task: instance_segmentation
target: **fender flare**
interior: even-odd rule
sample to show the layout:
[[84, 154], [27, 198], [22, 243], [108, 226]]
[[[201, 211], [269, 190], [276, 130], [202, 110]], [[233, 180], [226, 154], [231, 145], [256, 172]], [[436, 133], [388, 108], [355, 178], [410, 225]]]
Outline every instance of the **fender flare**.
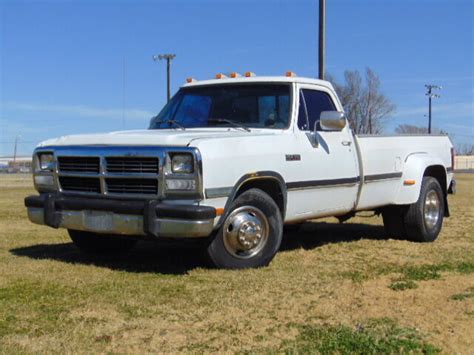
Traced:
[[263, 179], [273, 180], [277, 181], [281, 190], [283, 199], [283, 207], [282, 216], [283, 221], [286, 213], [287, 203], [287, 189], [285, 181], [282, 176], [278, 173], [273, 171], [259, 171], [243, 175], [234, 185], [228, 197], [224, 208], [224, 212], [217, 223], [216, 228], [219, 228], [223, 222], [226, 218], [230, 211], [230, 206], [235, 199], [241, 187], [248, 182], [256, 180], [265, 180]]
[[[442, 166], [446, 171], [445, 163], [438, 157], [430, 155], [426, 153], [414, 153], [407, 156], [403, 169], [403, 173], [400, 181], [400, 185], [393, 204], [399, 205], [415, 203], [418, 199], [420, 194], [422, 181], [426, 170], [430, 167], [435, 166]], [[416, 182], [412, 185], [405, 185], [403, 182], [407, 180], [413, 180]], [[443, 190], [447, 192], [447, 186], [442, 186]]]

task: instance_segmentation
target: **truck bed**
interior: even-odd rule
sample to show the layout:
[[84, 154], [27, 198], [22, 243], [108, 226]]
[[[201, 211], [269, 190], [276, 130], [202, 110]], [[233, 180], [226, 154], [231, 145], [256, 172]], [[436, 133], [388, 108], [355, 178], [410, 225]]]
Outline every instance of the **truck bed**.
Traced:
[[[437, 159], [441, 159], [443, 166], [448, 167], [448, 173], [451, 167], [451, 157], [450, 153], [452, 145], [451, 141], [447, 135], [356, 135], [355, 138], [359, 148], [359, 160], [361, 163], [361, 175], [364, 179], [364, 183], [357, 206], [357, 210], [363, 210], [385, 205], [388, 203], [399, 203], [396, 200], [402, 186], [401, 179], [403, 174], [406, 174], [406, 165], [411, 157], [422, 155], [426, 158], [430, 156]], [[407, 176], [406, 178], [414, 179], [414, 176]], [[449, 187], [450, 178], [448, 178], [447, 183]]]

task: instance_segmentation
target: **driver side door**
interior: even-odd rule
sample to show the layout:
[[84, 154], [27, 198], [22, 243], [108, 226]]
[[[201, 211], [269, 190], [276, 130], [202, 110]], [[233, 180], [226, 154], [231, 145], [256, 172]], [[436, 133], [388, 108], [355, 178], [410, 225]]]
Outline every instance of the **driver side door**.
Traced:
[[291, 195], [299, 200], [297, 204], [300, 208], [299, 215], [307, 217], [341, 214], [351, 211], [354, 207], [360, 181], [357, 158], [352, 133], [348, 125], [340, 131], [323, 131], [318, 123], [322, 111], [337, 111], [336, 100], [332, 93], [323, 87], [312, 85], [300, 85], [297, 87], [299, 100], [297, 126], [295, 130], [295, 136], [301, 153], [301, 161], [302, 171], [299, 178], [300, 182], [289, 183], [288, 188]]

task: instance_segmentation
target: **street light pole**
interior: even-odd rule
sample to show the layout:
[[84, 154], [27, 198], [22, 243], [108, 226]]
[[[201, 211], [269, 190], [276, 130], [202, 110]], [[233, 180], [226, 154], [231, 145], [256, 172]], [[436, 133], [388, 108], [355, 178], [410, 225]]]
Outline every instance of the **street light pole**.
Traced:
[[438, 98], [441, 96], [438, 94], [432, 92], [437, 89], [439, 90], [443, 88], [440, 86], [430, 84], [426, 84], [425, 86], [427, 90], [426, 95], [428, 96], [429, 100], [429, 104], [428, 115], [429, 119], [428, 126], [428, 134], [431, 134], [432, 128], [432, 98]]
[[326, 0], [319, 0], [319, 48], [318, 52], [319, 62], [318, 61], [319, 67], [319, 79], [324, 80], [325, 76], [325, 20], [326, 4]]
[[167, 101], [169, 101], [171, 97], [171, 86], [170, 82], [171, 82], [170, 76], [171, 62], [176, 56], [175, 54], [162, 54], [158, 55], [154, 55], [152, 60], [156, 61], [165, 59], [167, 63]]

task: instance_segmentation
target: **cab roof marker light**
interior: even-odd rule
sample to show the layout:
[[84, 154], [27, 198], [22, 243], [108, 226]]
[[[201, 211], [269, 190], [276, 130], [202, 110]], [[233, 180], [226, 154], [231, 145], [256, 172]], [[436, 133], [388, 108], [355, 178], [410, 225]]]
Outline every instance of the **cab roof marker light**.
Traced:
[[240, 74], [236, 72], [232, 72], [230, 75], [231, 78], [237, 78], [242, 76]]
[[285, 77], [296, 77], [296, 74], [292, 71], [287, 71], [285, 75], [287, 76]]
[[255, 73], [251, 72], [252, 71], [249, 71], [245, 72], [245, 77], [254, 77], [256, 76]]
[[222, 73], [217, 73], [219, 74], [216, 74], [215, 78], [218, 79], [223, 79], [228, 77], [226, 75]]
[[191, 77], [188, 77], [186, 80], [187, 83], [192, 83], [197, 81], [197, 80]]

